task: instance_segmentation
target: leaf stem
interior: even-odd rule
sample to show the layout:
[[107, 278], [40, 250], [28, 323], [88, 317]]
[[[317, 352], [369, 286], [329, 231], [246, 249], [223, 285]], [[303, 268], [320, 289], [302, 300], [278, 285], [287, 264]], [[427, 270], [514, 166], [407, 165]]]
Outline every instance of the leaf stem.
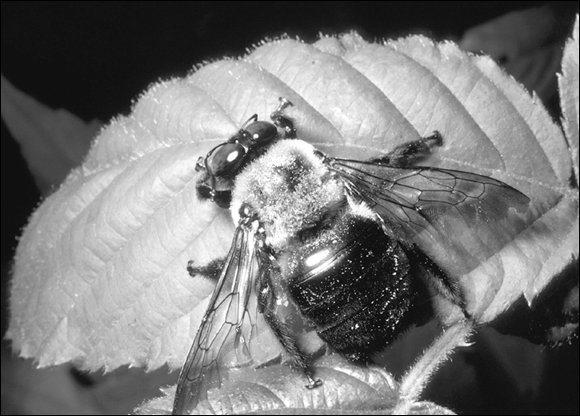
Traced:
[[399, 401], [393, 410], [392, 414], [409, 414], [412, 407], [417, 401], [424, 388], [432, 376], [442, 363], [448, 359], [456, 347], [468, 345], [467, 338], [473, 333], [473, 322], [469, 320], [463, 320], [447, 328], [433, 343], [403, 377], [399, 389]]

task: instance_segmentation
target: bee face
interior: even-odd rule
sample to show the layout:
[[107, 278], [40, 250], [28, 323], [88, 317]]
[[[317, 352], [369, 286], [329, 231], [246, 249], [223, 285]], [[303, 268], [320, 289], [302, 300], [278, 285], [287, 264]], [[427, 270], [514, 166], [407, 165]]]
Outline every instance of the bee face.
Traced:
[[231, 191], [234, 186], [234, 179], [247, 165], [265, 153], [269, 146], [283, 138], [294, 138], [295, 131], [290, 120], [281, 114], [284, 108], [292, 104], [286, 100], [281, 100], [279, 108], [271, 114], [272, 123], [265, 121], [258, 121], [256, 113], [246, 121], [239, 131], [223, 143], [210, 150], [205, 157], [200, 157], [195, 170], [204, 172], [203, 177], [198, 181], [197, 190], [199, 199], [209, 199], [222, 208], [228, 208], [231, 201]]
[[263, 147], [274, 140], [278, 134], [276, 126], [271, 123], [263, 121], [252, 121], [258, 116], [254, 115], [239, 132], [226, 142], [219, 145], [213, 149], [207, 154], [204, 164], [209, 175], [215, 177], [227, 177], [234, 176], [240, 171], [240, 167], [247, 157], [250, 152], [255, 152], [258, 148]]
[[[510, 210], [525, 211], [529, 203], [527, 197], [500, 181], [468, 172], [413, 166], [415, 162], [428, 156], [433, 147], [443, 144], [437, 131], [431, 136], [398, 147], [387, 155], [364, 161], [328, 157], [309, 144], [296, 139], [293, 122], [281, 113], [291, 103], [282, 99], [280, 106], [271, 116], [273, 123], [259, 122], [254, 115], [237, 134], [211, 151], [197, 165], [205, 173], [198, 183], [198, 195], [231, 209], [236, 228], [231, 248], [225, 260], [214, 292], [179, 378], [174, 405], [174, 414], [190, 413], [211, 388], [219, 387], [226, 371], [222, 350], [240, 361], [229, 365], [241, 367], [251, 364], [257, 312], [262, 317], [292, 364], [303, 371], [311, 388], [319, 385], [307, 359], [277, 306], [283, 299], [290, 298], [305, 320], [330, 346], [354, 360], [364, 360], [390, 343], [414, 324], [423, 322], [430, 312], [430, 295], [435, 293], [457, 307], [468, 317], [469, 311], [457, 282], [458, 276], [494, 254], [494, 248], [478, 236], [506, 233], [515, 228], [504, 226]], [[450, 255], [430, 257], [432, 244], [442, 245]], [[191, 275], [207, 272], [209, 268], [188, 266]]]

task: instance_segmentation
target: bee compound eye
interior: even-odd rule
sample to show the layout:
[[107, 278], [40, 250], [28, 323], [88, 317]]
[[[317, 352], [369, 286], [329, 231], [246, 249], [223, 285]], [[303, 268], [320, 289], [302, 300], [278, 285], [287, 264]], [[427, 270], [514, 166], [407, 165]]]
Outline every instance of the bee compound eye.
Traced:
[[226, 143], [218, 148], [212, 155], [208, 166], [214, 176], [226, 176], [235, 173], [237, 169], [240, 165], [246, 154], [245, 147], [238, 143]]
[[277, 135], [278, 131], [275, 125], [271, 123], [264, 121], [257, 121], [248, 125], [245, 129], [251, 142], [258, 143], [265, 143], [270, 141], [274, 139]]

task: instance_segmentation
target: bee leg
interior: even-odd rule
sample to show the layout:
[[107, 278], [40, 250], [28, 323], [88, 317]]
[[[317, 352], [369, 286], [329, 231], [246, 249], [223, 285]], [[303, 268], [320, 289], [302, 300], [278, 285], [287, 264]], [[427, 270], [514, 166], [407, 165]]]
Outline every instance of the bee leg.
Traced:
[[443, 141], [441, 134], [437, 131], [434, 131], [432, 135], [414, 141], [408, 142], [398, 146], [386, 155], [372, 160], [372, 162], [378, 163], [386, 166], [399, 167], [408, 167], [419, 161], [423, 160], [431, 155], [433, 147], [442, 145]]
[[308, 380], [309, 384], [308, 384], [304, 387], [306, 387], [309, 389], [313, 389], [323, 384], [321, 379], [316, 379], [318, 380], [313, 379], [310, 374], [307, 373], [305, 374]]
[[196, 189], [197, 196], [200, 201], [210, 200], [213, 198], [212, 193], [212, 188], [205, 183], [203, 179], [200, 179], [197, 184]]
[[200, 156], [197, 161], [196, 163], [195, 170], [197, 172], [203, 172], [207, 171], [207, 169], [205, 163], [206, 161], [204, 157]]
[[258, 299], [259, 311], [263, 314], [266, 321], [288, 355], [293, 366], [303, 371], [309, 383], [306, 387], [310, 389], [317, 387], [323, 383], [320, 379], [315, 380], [313, 371], [308, 363], [306, 355], [301, 350], [296, 341], [296, 338], [288, 324], [282, 320], [276, 312], [276, 297], [270, 277], [271, 267], [265, 267], [266, 272], [261, 275], [258, 291]]
[[225, 263], [225, 256], [224, 258], [214, 259], [204, 266], [194, 266], [193, 260], [188, 261], [187, 270], [190, 276], [194, 277], [198, 275], [201, 275], [210, 279], [216, 281], [218, 280]]
[[461, 308], [462, 312], [468, 320], [471, 316], [467, 310], [465, 300], [459, 286], [449, 278], [449, 277], [435, 262], [419, 249], [414, 247], [415, 248], [406, 249], [405, 252], [410, 262], [416, 264], [420, 264], [422, 268], [426, 271], [426, 277], [429, 283], [435, 290], [449, 301]]
[[283, 115], [283, 111], [286, 107], [294, 105], [290, 101], [281, 97], [279, 98], [280, 104], [279, 106], [270, 116], [271, 119], [276, 126], [284, 129], [284, 139], [292, 139], [296, 138], [296, 129], [293, 122], [291, 118]]

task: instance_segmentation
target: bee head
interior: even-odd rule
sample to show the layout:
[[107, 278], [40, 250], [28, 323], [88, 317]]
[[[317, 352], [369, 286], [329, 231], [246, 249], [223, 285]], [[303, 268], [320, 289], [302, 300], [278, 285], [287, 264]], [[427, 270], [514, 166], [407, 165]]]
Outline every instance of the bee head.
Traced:
[[231, 201], [231, 191], [234, 179], [248, 163], [260, 156], [279, 136], [277, 127], [269, 122], [257, 120], [257, 115], [253, 114], [244, 124], [237, 133], [224, 142], [210, 150], [205, 157], [200, 157], [196, 166], [196, 170], [206, 172], [198, 184], [198, 196], [202, 199], [210, 199], [221, 207], [228, 208]]

